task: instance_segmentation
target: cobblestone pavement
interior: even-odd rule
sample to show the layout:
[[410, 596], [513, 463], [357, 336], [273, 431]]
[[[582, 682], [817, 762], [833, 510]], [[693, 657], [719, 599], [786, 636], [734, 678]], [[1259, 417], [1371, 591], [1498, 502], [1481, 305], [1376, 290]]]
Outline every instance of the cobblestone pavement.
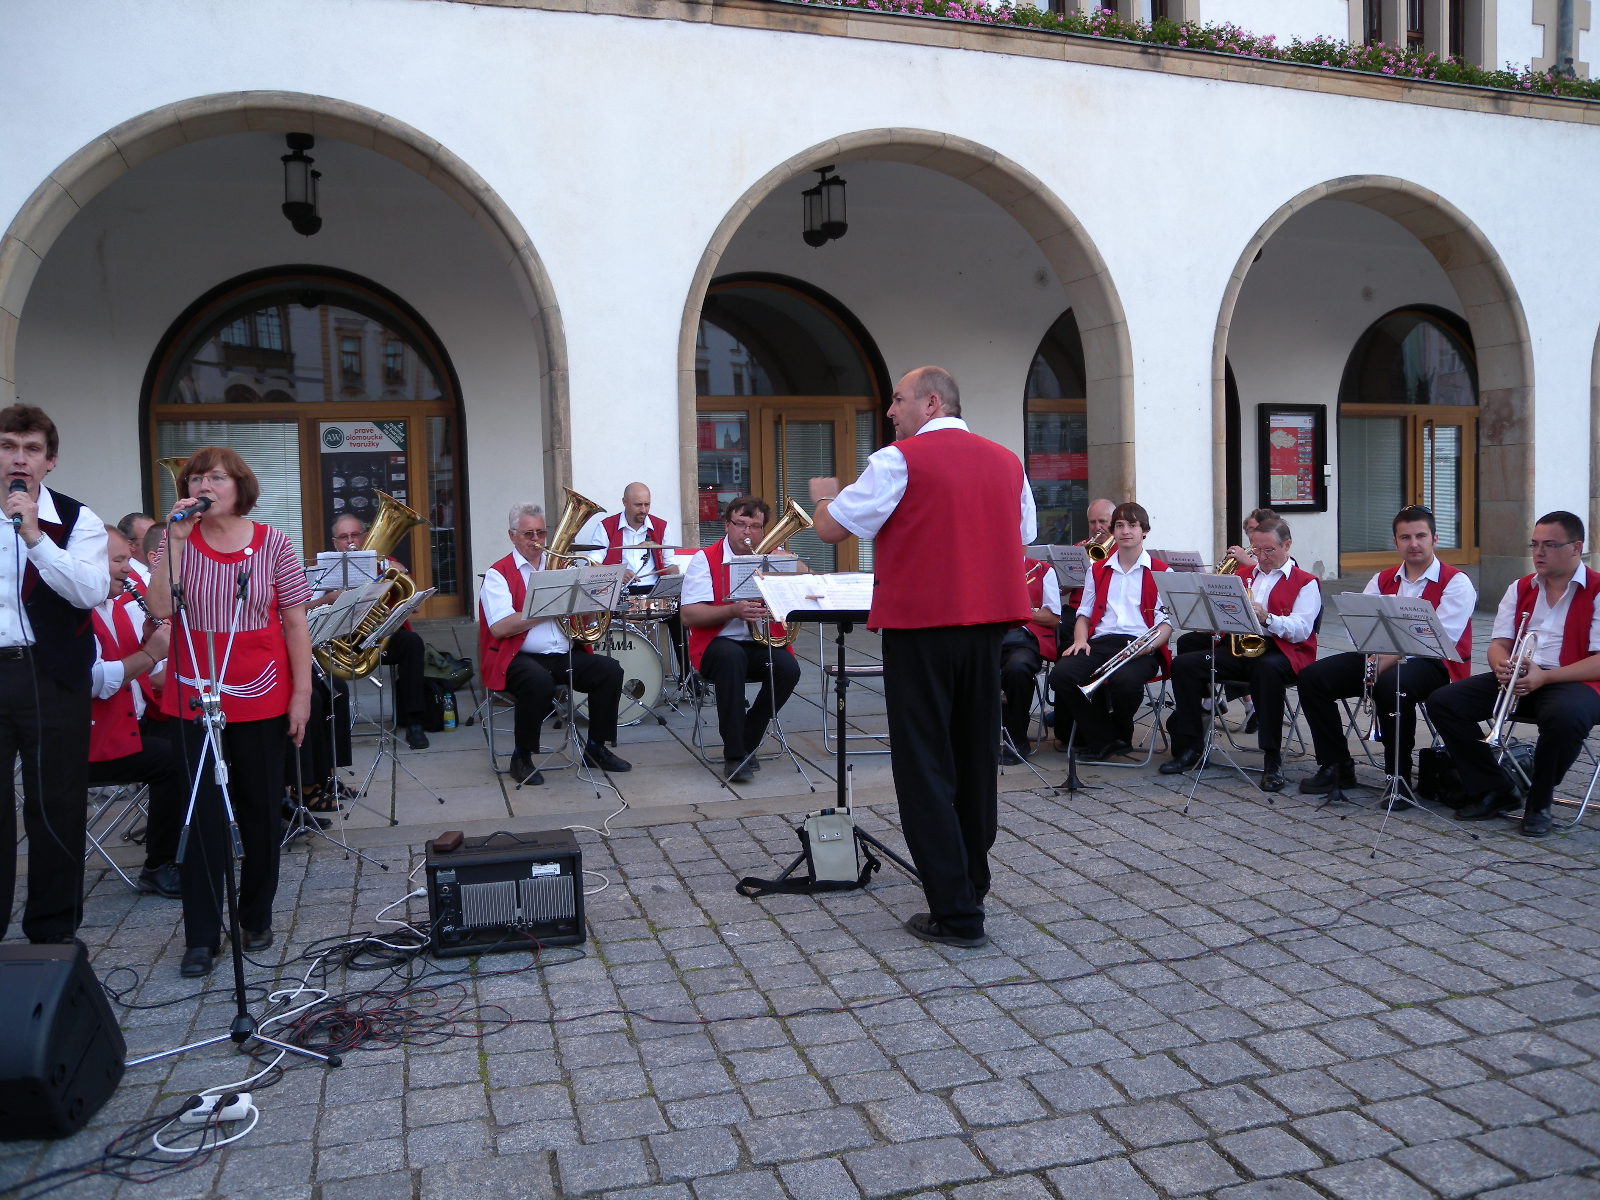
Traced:
[[[1158, 776], [1120, 773], [1075, 796], [1016, 791], [1003, 796], [988, 949], [967, 952], [917, 942], [899, 924], [922, 906], [919, 888], [889, 867], [866, 892], [748, 900], [733, 891], [742, 874], [774, 875], [798, 845], [789, 819], [778, 814], [583, 833], [585, 864], [610, 882], [589, 900], [587, 954], [516, 975], [485, 973], [528, 964], [528, 954], [485, 955], [464, 984], [478, 1003], [501, 1005], [521, 1022], [477, 1040], [353, 1052], [339, 1070], [296, 1064], [278, 1085], [258, 1092], [260, 1127], [192, 1172], [143, 1185], [99, 1178], [74, 1183], [68, 1196], [240, 1196], [321, 1200], [605, 1195], [641, 1200], [812, 1200], [935, 1195], [967, 1200], [1140, 1197], [1600, 1197], [1600, 834], [1583, 830], [1532, 843], [1501, 827], [1471, 830], [1416, 812], [1393, 818], [1353, 806], [1320, 812], [1298, 797], [1265, 798], [1233, 779], [1202, 786], [1188, 816], [1176, 786]], [[132, 1055], [226, 1028], [232, 1005], [220, 992], [197, 1002], [177, 971], [176, 907], [101, 876], [89, 897], [85, 936], [101, 979], [121, 988], [140, 974], [129, 1000], [168, 1007], [120, 1010]], [[375, 910], [404, 895], [417, 848], [373, 842], [385, 872], [321, 844], [287, 851], [272, 965], [249, 968], [252, 982], [296, 977], [294, 961], [313, 940], [373, 928]], [[239, 1077], [244, 1062], [227, 1045], [134, 1069], [87, 1131], [56, 1143], [0, 1143], [0, 1188], [93, 1154], [111, 1133], [201, 1087]], [[890, 807], [861, 810], [862, 826], [899, 845]]]

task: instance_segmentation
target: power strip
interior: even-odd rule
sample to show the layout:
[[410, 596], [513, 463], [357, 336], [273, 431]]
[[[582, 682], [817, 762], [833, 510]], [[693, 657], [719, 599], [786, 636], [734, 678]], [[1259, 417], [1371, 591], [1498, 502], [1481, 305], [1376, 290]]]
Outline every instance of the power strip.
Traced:
[[180, 1121], [185, 1124], [198, 1125], [242, 1120], [247, 1118], [253, 1106], [251, 1093], [246, 1092], [191, 1097], [191, 1105], [180, 1114]]

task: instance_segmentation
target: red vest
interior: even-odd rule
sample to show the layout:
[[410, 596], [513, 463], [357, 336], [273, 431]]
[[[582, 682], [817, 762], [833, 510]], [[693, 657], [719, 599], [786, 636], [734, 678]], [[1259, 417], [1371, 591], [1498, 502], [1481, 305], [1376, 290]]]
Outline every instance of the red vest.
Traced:
[[[1295, 599], [1306, 585], [1317, 585], [1317, 579], [1296, 564], [1292, 571], [1283, 577], [1271, 590], [1265, 607], [1271, 615], [1287, 615], [1292, 612]], [[1316, 660], [1318, 638], [1314, 623], [1312, 632], [1304, 642], [1294, 643], [1270, 634], [1269, 638], [1285, 655], [1296, 674]], [[1240, 567], [1238, 575], [1248, 591], [1257, 568], [1253, 563]]]
[[[91, 722], [88, 761], [103, 763], [140, 752], [142, 744], [132, 693], [126, 684], [107, 699], [93, 699], [91, 703]], [[91, 611], [93, 633], [99, 645], [101, 658], [108, 662], [119, 662], [137, 651], [141, 643], [123, 604], [118, 603], [113, 609], [114, 630], [108, 627], [98, 611]]]
[[[1155, 626], [1155, 611], [1160, 599], [1154, 577], [1155, 573], [1172, 569], [1164, 561], [1151, 557], [1151, 567], [1143, 572], [1139, 612], [1148, 629]], [[1091, 564], [1091, 574], [1096, 586], [1096, 602], [1089, 617], [1089, 634], [1092, 638], [1106, 611], [1111, 573], [1111, 558]], [[1165, 678], [1171, 666], [1170, 640], [1160, 648], [1161, 670], [1156, 678]]]
[[[495, 638], [489, 632], [489, 623], [485, 617], [481, 596], [478, 608], [480, 677], [488, 690], [500, 690], [504, 688], [507, 669], [527, 637], [526, 631], [504, 638]], [[499, 572], [508, 584], [514, 614], [519, 614], [526, 596], [526, 584], [511, 554], [491, 565], [490, 569]], [[580, 644], [575, 648], [581, 652], [592, 652], [592, 646]]]
[[[1594, 613], [1596, 596], [1600, 591], [1600, 573], [1588, 569], [1584, 587], [1574, 590], [1563, 629], [1563, 639], [1558, 662], [1562, 666], [1568, 666], [1591, 655], [1589, 648], [1589, 632]], [[1534, 573], [1517, 580], [1515, 620], [1519, 626], [1523, 615], [1532, 613], [1537, 598], [1539, 583]], [[1583, 681], [1593, 689], [1600, 693], [1600, 681]]]
[[[164, 721], [168, 718], [159, 710], [161, 690], [152, 680], [153, 671], [138, 676], [138, 683], [147, 700], [147, 718], [157, 721]], [[129, 609], [129, 618], [134, 628], [142, 632], [144, 623], [148, 618], [147, 608], [141, 603], [136, 613]], [[138, 574], [130, 569], [126, 579], [141, 599], [147, 596], [147, 587]], [[136, 603], [131, 592], [118, 598], [118, 606], [125, 606]]]
[[[729, 590], [729, 574], [724, 558], [725, 538], [703, 549], [709, 570], [712, 584], [713, 603], [723, 603], [717, 598], [726, 596]], [[698, 671], [705, 651], [719, 634], [721, 626], [687, 627], [690, 664]], [[782, 622], [772, 621], [769, 632], [774, 637], [781, 637], [786, 631]], [[793, 655], [792, 646], [787, 650]]]
[[[1028, 590], [1016, 565], [1022, 558], [1019, 505], [1023, 481], [1022, 467], [1014, 452], [962, 429], [944, 428], [906, 438], [894, 444], [904, 456], [908, 474], [905, 492], [875, 538], [875, 593], [868, 623], [870, 629], [910, 629], [1002, 623], [1018, 627], [1029, 620]], [[946, 573], [947, 546], [961, 546], [961, 568]]]
[[[623, 562], [622, 526], [623, 514], [617, 513], [603, 519], [600, 524], [609, 547], [601, 565], [615, 565]], [[646, 515], [646, 526], [649, 540], [659, 544], [664, 542], [666, 523], [664, 519], [653, 515]], [[646, 552], [653, 562], [657, 572], [664, 570], [664, 551], [652, 550]]]
[[[1472, 637], [1471, 616], [1455, 646], [1462, 662], [1444, 662], [1451, 682], [1467, 678], [1471, 671]], [[1452, 578], [1462, 572], [1440, 561], [1439, 579], [1425, 582], [1422, 598], [1437, 609], [1444, 592]], [[1398, 595], [1402, 568], [1380, 572], [1377, 578], [1379, 593], [1385, 595]]]
[[[1023, 561], [1031, 609], [1037, 611], [1043, 606], [1045, 574], [1054, 568], [1049, 564], [1024, 556]], [[1055, 662], [1058, 653], [1057, 630], [1029, 619], [1025, 626], [1037, 638], [1041, 655], [1046, 662]]]

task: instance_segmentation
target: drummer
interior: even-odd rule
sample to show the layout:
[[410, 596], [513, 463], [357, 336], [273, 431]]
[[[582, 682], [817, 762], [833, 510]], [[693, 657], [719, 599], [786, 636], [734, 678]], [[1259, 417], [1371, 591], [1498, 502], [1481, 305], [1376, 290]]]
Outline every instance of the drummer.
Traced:
[[[578, 535], [579, 544], [597, 547], [591, 554], [591, 560], [600, 565], [623, 564], [630, 594], [645, 594], [653, 588], [662, 575], [679, 574], [679, 567], [667, 560], [667, 521], [651, 514], [651, 491], [643, 482], [631, 482], [624, 489], [621, 512], [593, 518]], [[665, 619], [681, 674], [684, 669], [684, 637], [680, 619], [675, 608]]]

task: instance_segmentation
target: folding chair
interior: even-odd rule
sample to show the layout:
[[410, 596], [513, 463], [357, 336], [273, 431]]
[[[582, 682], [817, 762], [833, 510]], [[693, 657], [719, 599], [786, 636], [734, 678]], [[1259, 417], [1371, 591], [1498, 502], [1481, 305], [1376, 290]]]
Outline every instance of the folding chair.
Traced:
[[[147, 816], [149, 786], [144, 784], [117, 784], [90, 788], [90, 808], [85, 827], [86, 848], [84, 856], [86, 865], [92, 854], [98, 853], [118, 876], [133, 890], [139, 891], [138, 882], [107, 852], [106, 843], [121, 830], [123, 841], [132, 841], [137, 819]], [[109, 812], [110, 818], [102, 822]]]
[[[821, 665], [819, 706], [825, 715], [833, 712], [836, 683], [840, 668], [835, 656], [831, 655], [823, 627], [818, 625], [819, 659]], [[846, 662], [844, 669], [848, 682], [852, 685], [861, 680], [882, 678], [884, 673], [882, 661], [856, 664]], [[849, 751], [858, 754], [886, 754], [891, 751], [887, 745], [888, 733], [886, 729], [883, 733], [846, 733], [846, 741], [871, 740], [879, 743], [878, 747]], [[825, 753], [838, 754], [832, 720], [823, 719], [822, 728]]]

